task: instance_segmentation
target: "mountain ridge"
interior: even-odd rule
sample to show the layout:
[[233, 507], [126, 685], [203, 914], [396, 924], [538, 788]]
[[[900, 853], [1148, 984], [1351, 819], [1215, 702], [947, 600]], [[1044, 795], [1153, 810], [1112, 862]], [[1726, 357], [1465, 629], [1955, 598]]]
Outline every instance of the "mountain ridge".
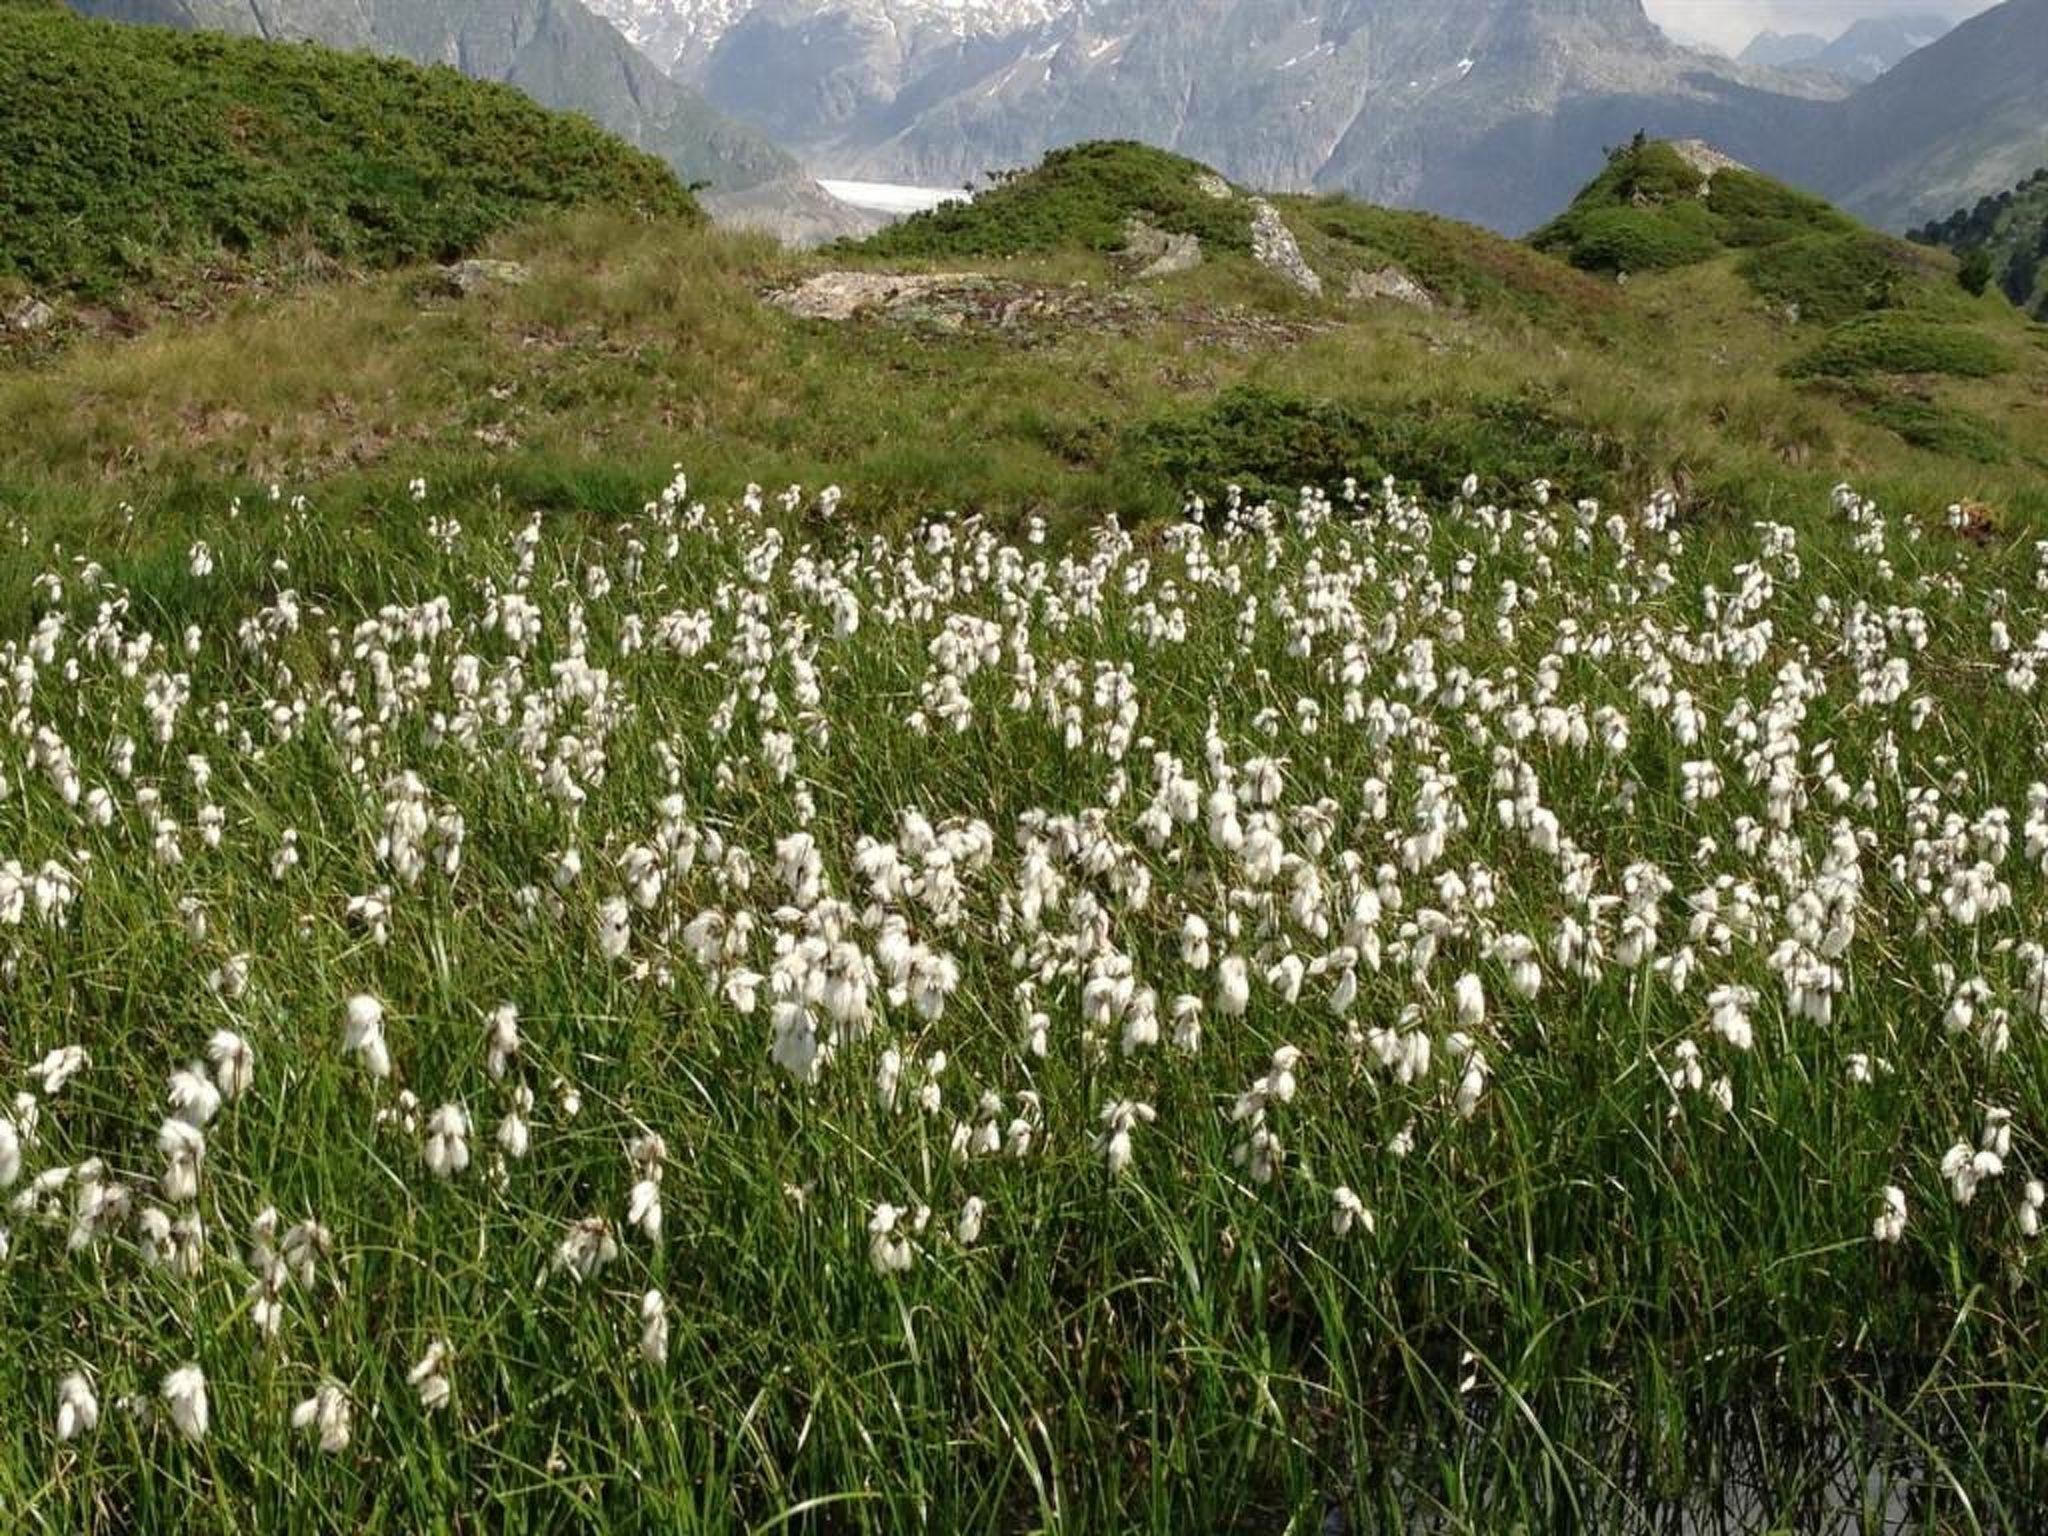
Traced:
[[1029, 163], [1050, 147], [1097, 138], [1133, 138], [1203, 160], [1246, 182], [1279, 189], [1343, 190], [1374, 201], [1427, 207], [1508, 230], [1529, 228], [1557, 210], [1599, 165], [1603, 149], [1637, 131], [1728, 140], [1745, 156], [1780, 132], [1786, 103], [1835, 95], [1831, 82], [1773, 74], [1672, 43], [1635, 0], [1453, 0], [1423, 9], [1393, 0], [1094, 0], [995, 12], [1018, 18], [1009, 29], [918, 28], [909, 0], [759, 0], [724, 18], [714, 45], [677, 66], [715, 105], [790, 145], [820, 174], [931, 185], [955, 185], [991, 170]]
[[721, 109], [792, 148], [820, 175], [948, 187], [1030, 163], [1046, 150], [1095, 138], [1133, 138], [1216, 164], [1227, 174], [1266, 187], [1349, 192], [1376, 202], [1425, 207], [1515, 233], [1555, 215], [1600, 165], [1602, 150], [1635, 134], [1705, 139], [1897, 230], [2012, 183], [2036, 164], [2041, 116], [2032, 99], [2048, 76], [2048, 13], [2040, 0], [2009, 0], [1953, 30], [1935, 15], [1871, 18], [1805, 50], [1757, 48], [1790, 69], [1734, 60], [1671, 41], [1636, 0], [1455, 0], [1425, 7], [1392, 0], [603, 0], [605, 11]]
[[1740, 61], [1773, 68], [1814, 70], [1865, 85], [1919, 50], [1936, 42], [1954, 27], [1950, 19], [1930, 12], [1916, 15], [1862, 17], [1832, 38], [1814, 34], [1761, 33], [1737, 56]]

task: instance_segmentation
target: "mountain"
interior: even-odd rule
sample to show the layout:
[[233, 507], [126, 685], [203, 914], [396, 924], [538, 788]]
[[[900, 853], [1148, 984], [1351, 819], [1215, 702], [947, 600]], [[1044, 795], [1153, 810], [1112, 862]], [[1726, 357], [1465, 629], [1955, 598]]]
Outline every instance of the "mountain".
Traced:
[[1794, 68], [1808, 63], [1830, 47], [1831, 41], [1827, 36], [1811, 33], [1784, 34], [1772, 31], [1763, 31], [1737, 57], [1741, 62], [1765, 68]]
[[0, 2], [0, 162], [15, 172], [0, 178], [0, 280], [53, 298], [65, 294], [119, 301], [220, 264], [247, 283], [277, 265], [377, 267], [464, 255], [496, 231], [543, 210], [595, 203], [687, 216], [692, 200], [667, 166], [577, 117], [545, 111], [520, 92], [409, 63], [248, 39], [154, 34], [85, 20], [59, 7]]
[[[628, 39], [666, 70], [689, 77], [699, 69], [724, 36], [756, 9], [761, 0], [592, 0], [591, 8], [613, 22]], [[1076, 7], [1077, 0], [855, 0], [842, 8], [858, 12], [899, 33], [908, 48], [953, 39], [999, 36], [1041, 25]], [[813, 4], [799, 8], [815, 12], [830, 8]]]
[[1028, 164], [1049, 148], [1096, 138], [1132, 138], [1212, 162], [1233, 178], [1270, 188], [1343, 190], [1380, 202], [1423, 207], [1511, 230], [1527, 229], [1556, 211], [1601, 164], [1603, 149], [1636, 133], [1707, 137], [1750, 159], [1781, 138], [1792, 107], [1840, 94], [1840, 85], [1814, 76], [1784, 76], [1673, 44], [1631, 0], [1247, 0], [605, 0], [613, 17], [729, 114], [796, 150], [819, 175], [953, 186], [991, 170]]
[[1816, 113], [1775, 155], [1757, 161], [1821, 191], [1865, 220], [1894, 230], [1924, 223], [2012, 186], [2048, 162], [2048, 0], [2005, 0], [1922, 49], [1843, 101]]
[[1862, 83], [1872, 81], [1914, 53], [1942, 39], [1952, 28], [1954, 23], [1940, 15], [1926, 14], [1917, 16], [1886, 16], [1862, 18], [1811, 58], [1802, 62], [1807, 66]]
[[75, 0], [75, 8], [92, 17], [327, 45], [453, 67], [468, 76], [512, 85], [545, 106], [580, 114], [670, 164], [686, 182], [708, 184], [707, 206], [718, 213], [722, 200], [742, 201], [798, 228], [822, 220], [818, 234], [832, 234], [835, 204], [804, 177], [794, 159], [769, 141], [716, 112], [697, 91], [672, 80], [577, 0]]
[[1858, 21], [1832, 40], [1812, 34], [1762, 33], [1740, 56], [1743, 62], [1772, 68], [1809, 70], [1860, 83], [1869, 83], [1913, 53], [1936, 42], [1950, 31], [1954, 23], [1937, 14], [1869, 17]]
[[2008, 190], [1912, 231], [1909, 238], [1920, 243], [1943, 247], [1964, 258], [1967, 273], [1971, 257], [1978, 256], [1977, 273], [1988, 284], [1996, 286], [2015, 304], [2048, 323], [2048, 167]]

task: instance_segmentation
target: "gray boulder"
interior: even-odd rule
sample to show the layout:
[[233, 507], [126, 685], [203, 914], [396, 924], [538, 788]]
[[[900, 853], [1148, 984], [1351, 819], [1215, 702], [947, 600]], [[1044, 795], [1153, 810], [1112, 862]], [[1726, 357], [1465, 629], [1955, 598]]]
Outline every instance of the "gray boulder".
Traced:
[[1427, 311], [1437, 308], [1437, 301], [1431, 293], [1398, 265], [1388, 264], [1370, 271], [1354, 271], [1347, 282], [1346, 297], [1355, 302], [1391, 301]]
[[1191, 270], [1202, 264], [1203, 252], [1199, 238], [1191, 234], [1177, 234], [1160, 229], [1133, 215], [1125, 224], [1124, 256], [1141, 264], [1137, 276], [1142, 279], [1162, 278]]

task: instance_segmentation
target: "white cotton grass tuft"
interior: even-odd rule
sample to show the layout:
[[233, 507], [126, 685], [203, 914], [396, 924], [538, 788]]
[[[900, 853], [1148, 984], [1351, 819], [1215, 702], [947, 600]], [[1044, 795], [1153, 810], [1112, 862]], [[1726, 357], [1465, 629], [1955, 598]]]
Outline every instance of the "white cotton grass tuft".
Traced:
[[344, 1004], [344, 1053], [355, 1056], [372, 1077], [383, 1079], [391, 1076], [392, 1062], [384, 1032], [384, 1007], [378, 999], [368, 994], [355, 994]]
[[905, 1218], [907, 1213], [893, 1204], [882, 1202], [873, 1206], [867, 1225], [869, 1240], [868, 1249], [870, 1264], [876, 1274], [885, 1276], [907, 1272], [912, 1266], [915, 1251]]
[[427, 1170], [437, 1178], [451, 1179], [468, 1170], [471, 1158], [469, 1143], [470, 1121], [466, 1111], [460, 1104], [448, 1103], [436, 1108], [428, 1122], [428, 1133], [423, 1152]]
[[212, 1068], [214, 1084], [223, 1098], [231, 1101], [247, 1094], [255, 1082], [255, 1050], [242, 1035], [227, 1029], [218, 1029], [210, 1036], [207, 1047], [207, 1056]]
[[30, 1075], [37, 1079], [45, 1098], [56, 1098], [71, 1080], [91, 1065], [90, 1055], [82, 1046], [67, 1045], [50, 1050], [32, 1070]]
[[986, 1202], [979, 1196], [969, 1196], [963, 1203], [955, 1223], [955, 1237], [962, 1247], [973, 1247], [980, 1241], [986, 1216]]
[[1873, 1222], [1872, 1235], [1878, 1243], [1895, 1244], [1902, 1239], [1907, 1223], [1907, 1201], [1904, 1191], [1895, 1185], [1887, 1185], [1881, 1192], [1881, 1208]]
[[437, 1339], [431, 1342], [424, 1353], [408, 1372], [408, 1384], [413, 1388], [422, 1409], [431, 1413], [447, 1407], [452, 1397], [452, 1385], [449, 1374], [452, 1357], [451, 1348], [445, 1340]]
[[206, 1436], [211, 1421], [206, 1378], [199, 1365], [189, 1363], [175, 1368], [166, 1374], [160, 1386], [160, 1396], [178, 1433], [189, 1441], [198, 1441]]
[[610, 1222], [600, 1217], [591, 1217], [572, 1222], [556, 1248], [551, 1268], [578, 1283], [586, 1281], [619, 1257], [619, 1246]]
[[352, 1438], [353, 1412], [346, 1393], [336, 1381], [328, 1380], [321, 1383], [313, 1395], [298, 1402], [291, 1412], [292, 1428], [315, 1437], [321, 1453], [336, 1456], [346, 1450]]
[[60, 1442], [67, 1442], [90, 1434], [99, 1426], [100, 1406], [87, 1375], [79, 1370], [62, 1376], [57, 1386], [56, 1434]]
[[1370, 1235], [1376, 1230], [1376, 1221], [1372, 1212], [1364, 1206], [1359, 1196], [1347, 1186], [1339, 1186], [1332, 1191], [1330, 1224], [1333, 1236], [1340, 1239], [1351, 1237], [1355, 1231]]
[[175, 1205], [198, 1199], [200, 1169], [205, 1150], [205, 1138], [202, 1132], [185, 1120], [175, 1118], [164, 1121], [158, 1132], [158, 1148], [165, 1166], [158, 1183], [164, 1198]]
[[494, 1007], [486, 1017], [486, 1070], [494, 1082], [503, 1080], [511, 1063], [522, 1046], [518, 1010], [511, 1002], [505, 1002]]
[[668, 1359], [670, 1334], [667, 1303], [659, 1290], [648, 1290], [641, 1299], [637, 1310], [640, 1325], [639, 1352], [644, 1362], [653, 1368], [665, 1365]]

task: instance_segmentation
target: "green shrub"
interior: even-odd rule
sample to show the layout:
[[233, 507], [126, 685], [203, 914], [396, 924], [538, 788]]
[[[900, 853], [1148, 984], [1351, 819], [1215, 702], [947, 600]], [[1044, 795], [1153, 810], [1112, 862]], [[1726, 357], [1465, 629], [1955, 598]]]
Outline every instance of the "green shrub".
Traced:
[[2004, 349], [1984, 335], [1964, 327], [1934, 323], [1903, 314], [1889, 313], [1861, 317], [1836, 327], [1824, 340], [1785, 367], [1789, 378], [1852, 378], [1873, 374], [1934, 374], [1976, 378], [1993, 377], [2011, 366]]
[[475, 82], [447, 68], [429, 69], [317, 47], [93, 22], [37, 5], [0, 4], [0, 279], [100, 297], [222, 251], [258, 257], [288, 241], [340, 261], [378, 266], [462, 254], [504, 226], [539, 209], [602, 202], [686, 216], [695, 205], [667, 167], [578, 117], [548, 112], [512, 88]]
[[1637, 206], [1657, 205], [1697, 198], [1702, 176], [1670, 143], [1638, 137], [1634, 143], [1612, 153], [1599, 176], [1574, 200], [1574, 207]]
[[2011, 458], [2010, 444], [1994, 423], [1965, 410], [1914, 396], [1888, 395], [1865, 400], [1859, 413], [1916, 447], [1932, 453], [1984, 464], [2002, 464]]
[[1711, 179], [1705, 203], [1723, 243], [1732, 247], [1749, 248], [1818, 235], [1853, 233], [1860, 226], [1823, 200], [1746, 169], [1732, 168], [1720, 171]]
[[1132, 142], [1091, 142], [1049, 153], [1036, 168], [1001, 181], [969, 202], [955, 202], [913, 216], [845, 248], [896, 258], [951, 259], [1043, 255], [1066, 251], [1115, 251], [1124, 245], [1126, 222], [1133, 214], [1170, 233], [1196, 235], [1210, 249], [1250, 252], [1250, 213], [1243, 199], [1217, 199], [1196, 185], [1206, 168], [1183, 157]]
[[1348, 476], [1373, 486], [1387, 475], [1432, 497], [1452, 495], [1468, 474], [1477, 474], [1490, 494], [1519, 490], [1540, 477], [1553, 479], [1579, 493], [1604, 494], [1625, 464], [1618, 445], [1516, 396], [1450, 404], [1414, 402], [1388, 407], [1315, 398], [1249, 384], [1230, 389], [1203, 405], [1166, 413], [1126, 431], [1119, 451], [1126, 466], [1181, 493], [1217, 498], [1229, 484], [1240, 485], [1250, 497], [1289, 500], [1307, 484], [1333, 490]]
[[1584, 270], [1609, 273], [1661, 271], [1699, 263], [1714, 256], [1719, 248], [1702, 210], [1683, 205], [1661, 208], [1593, 208], [1570, 216], [1565, 253], [1572, 264]]
[[1747, 252], [1738, 269], [1757, 294], [1780, 305], [1796, 305], [1801, 319], [1829, 324], [1863, 313], [1891, 308], [1897, 303], [1904, 273], [1892, 243], [1881, 237], [1865, 233], [1806, 235]]

